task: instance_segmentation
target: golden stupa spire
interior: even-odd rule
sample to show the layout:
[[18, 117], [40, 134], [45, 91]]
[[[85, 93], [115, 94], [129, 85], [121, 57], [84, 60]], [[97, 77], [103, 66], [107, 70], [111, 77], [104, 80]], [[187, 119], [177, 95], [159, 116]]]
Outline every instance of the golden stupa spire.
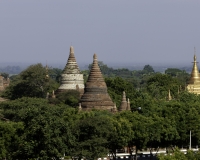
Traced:
[[196, 56], [196, 50], [194, 46], [194, 57], [193, 68], [191, 74], [190, 81], [189, 79], [189, 84], [193, 84], [199, 82], [200, 82], [200, 79], [199, 72], [197, 64], [198, 62], [195, 60], [197, 59]]

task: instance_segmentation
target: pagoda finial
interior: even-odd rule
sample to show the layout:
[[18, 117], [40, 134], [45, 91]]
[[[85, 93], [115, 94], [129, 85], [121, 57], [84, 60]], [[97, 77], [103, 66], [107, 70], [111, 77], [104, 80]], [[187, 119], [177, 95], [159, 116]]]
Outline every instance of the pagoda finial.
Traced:
[[194, 46], [194, 62], [196, 62], [196, 48]]
[[74, 50], [73, 46], [70, 46], [70, 54], [74, 54]]
[[125, 91], [123, 91], [122, 100], [122, 101], [126, 101], [126, 95]]
[[197, 59], [196, 56], [196, 50], [194, 46], [194, 56], [193, 69], [192, 70], [190, 79], [188, 83], [191, 84], [193, 84], [197, 82], [198, 82], [199, 84], [200, 80], [199, 72], [197, 64], [198, 62], [195, 60]]
[[93, 61], [97, 61], [97, 56], [95, 52], [93, 56]]

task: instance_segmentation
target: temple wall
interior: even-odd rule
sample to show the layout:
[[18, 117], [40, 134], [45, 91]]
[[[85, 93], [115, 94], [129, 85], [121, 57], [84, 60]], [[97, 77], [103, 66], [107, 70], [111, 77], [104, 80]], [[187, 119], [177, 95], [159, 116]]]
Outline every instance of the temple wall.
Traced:
[[59, 89], [66, 90], [75, 90], [77, 89], [77, 85], [79, 89], [84, 89], [84, 84], [83, 75], [81, 74], [62, 74], [61, 85], [59, 88]]
[[64, 90], [77, 90], [77, 85], [79, 88], [80, 89], [84, 89], [84, 85], [82, 84], [83, 85], [79, 84], [62, 84], [59, 88], [59, 89]]
[[200, 85], [193, 85], [189, 84], [187, 87], [188, 92], [198, 94], [200, 94]]
[[62, 74], [61, 77], [62, 77], [61, 81], [72, 81], [76, 80], [83, 81], [83, 74]]

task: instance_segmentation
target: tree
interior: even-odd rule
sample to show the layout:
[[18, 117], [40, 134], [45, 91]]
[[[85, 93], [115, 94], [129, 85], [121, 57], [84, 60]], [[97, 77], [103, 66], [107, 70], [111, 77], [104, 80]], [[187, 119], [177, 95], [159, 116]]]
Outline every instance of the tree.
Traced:
[[111, 118], [114, 128], [109, 128], [112, 130], [112, 134], [109, 139], [109, 143], [108, 145], [109, 151], [111, 154], [113, 158], [113, 159], [117, 159], [116, 154], [116, 150], [119, 149], [126, 147], [128, 147], [128, 143], [134, 136], [134, 131], [132, 129], [132, 124], [125, 118], [120, 116], [120, 114], [116, 114], [113, 118], [112, 120]]
[[133, 85], [133, 84], [124, 79], [120, 77], [117, 77], [113, 78], [105, 78], [105, 82], [106, 82], [108, 88], [108, 92], [112, 99], [116, 104], [118, 106], [119, 106], [121, 102], [122, 96], [123, 91], [127, 92], [126, 93], [127, 98], [132, 99], [133, 99], [134, 96], [136, 91], [135, 90], [134, 86]]
[[[131, 138], [129, 142], [128, 143], [128, 147], [133, 151], [135, 145], [135, 159], [137, 159], [137, 156], [138, 150], [144, 149], [142, 148], [146, 147], [147, 143], [148, 142], [150, 137], [149, 138], [150, 132], [150, 127], [153, 123], [152, 119], [150, 117], [146, 117], [142, 115], [137, 112], [129, 112], [125, 111], [120, 113], [120, 116], [126, 119], [132, 124], [131, 126], [133, 133], [133, 135], [131, 135]], [[133, 156], [131, 151], [130, 153], [131, 157]]]
[[76, 138], [76, 142], [73, 149], [72, 154], [73, 156], [81, 158], [91, 159], [95, 159], [97, 158], [106, 156], [109, 152], [107, 147], [108, 145], [108, 138], [111, 137], [112, 133], [112, 128], [113, 128], [110, 117], [100, 115], [100, 116], [89, 117], [81, 120], [82, 121], [78, 121], [74, 127], [74, 134]]
[[161, 154], [161, 155], [158, 156], [158, 160], [188, 160], [184, 153], [182, 153], [177, 147], [174, 152], [174, 153], [166, 155]]
[[10, 99], [15, 99], [23, 97], [39, 97], [37, 98], [45, 97], [47, 92], [53, 92], [51, 91], [57, 89], [59, 84], [50, 78], [46, 77], [47, 73], [46, 72], [46, 68], [45, 68], [40, 64], [35, 64], [37, 65], [32, 65], [22, 72], [10, 83], [9, 88], [8, 86], [2, 96]]
[[2, 121], [0, 119], [0, 159], [6, 159], [10, 160], [16, 153], [16, 149], [21, 146], [19, 146], [20, 140], [20, 134], [19, 134], [23, 129], [23, 123], [19, 122], [19, 123], [14, 122]]
[[79, 103], [80, 96], [80, 92], [79, 92], [75, 90], [70, 90], [68, 91], [59, 93], [56, 97], [58, 99], [58, 103], [63, 103], [75, 108], [78, 107]]
[[154, 73], [154, 71], [153, 67], [149, 65], [145, 65], [143, 69], [144, 72], [147, 73]]
[[46, 99], [30, 98], [26, 98], [28, 97], [6, 102], [0, 104], [1, 113], [5, 118], [15, 122], [22, 122], [24, 127], [21, 135], [17, 134], [19, 136], [20, 140], [16, 149], [15, 153], [12, 158], [15, 159], [26, 159], [30, 158], [47, 159], [60, 159], [64, 154], [69, 152], [69, 147], [71, 144], [71, 139], [73, 139], [73, 136], [71, 132], [70, 125], [64, 118], [66, 116], [62, 115], [67, 112], [69, 108], [63, 105], [58, 106], [54, 105], [50, 105]]
[[147, 82], [146, 86], [148, 93], [152, 95], [152, 97], [156, 98], [157, 99], [166, 99], [166, 98], [170, 89], [172, 96], [176, 98], [178, 93], [179, 85], [180, 87], [181, 83], [178, 79], [172, 78], [172, 77], [168, 75], [164, 75], [160, 73], [159, 73], [150, 77]]
[[180, 75], [183, 71], [179, 69], [175, 68], [168, 68], [165, 70], [165, 74], [166, 74], [170, 75], [174, 77], [178, 76], [179, 73]]
[[60, 83], [61, 78], [62, 70], [58, 68], [50, 68], [48, 71], [50, 77], [58, 83]]
[[173, 77], [176, 77], [182, 84], [184, 87], [184, 84], [188, 81], [190, 76], [185, 70], [181, 70], [176, 68], [169, 68], [165, 70], [165, 74], [169, 75]]

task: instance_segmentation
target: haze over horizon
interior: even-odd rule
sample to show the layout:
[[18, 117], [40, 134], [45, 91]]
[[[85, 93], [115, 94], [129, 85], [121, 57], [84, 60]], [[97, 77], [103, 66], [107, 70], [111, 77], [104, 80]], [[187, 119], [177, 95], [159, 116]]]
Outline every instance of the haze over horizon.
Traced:
[[194, 0], [190, 1], [186, 0], [153, 0], [149, 1], [145, 0], [136, 0], [118, 1], [120, 0], [101, 1], [83, 0], [85, 1], [62, 0], [55, 1], [53, 0], [29, 0], [19, 0], [15, 1], [8, 0], [4, 1], [0, 1], [0, 52], [1, 54], [0, 63], [36, 63], [65, 64], [68, 58], [70, 45], [74, 46], [76, 61], [80, 64], [88, 64], [92, 63], [94, 53], [96, 53], [99, 61], [103, 61], [106, 64], [172, 64], [186, 64], [190, 65], [193, 60], [194, 50], [196, 46], [197, 61], [200, 61], [200, 23], [199, 19], [200, 11], [200, 0]]

